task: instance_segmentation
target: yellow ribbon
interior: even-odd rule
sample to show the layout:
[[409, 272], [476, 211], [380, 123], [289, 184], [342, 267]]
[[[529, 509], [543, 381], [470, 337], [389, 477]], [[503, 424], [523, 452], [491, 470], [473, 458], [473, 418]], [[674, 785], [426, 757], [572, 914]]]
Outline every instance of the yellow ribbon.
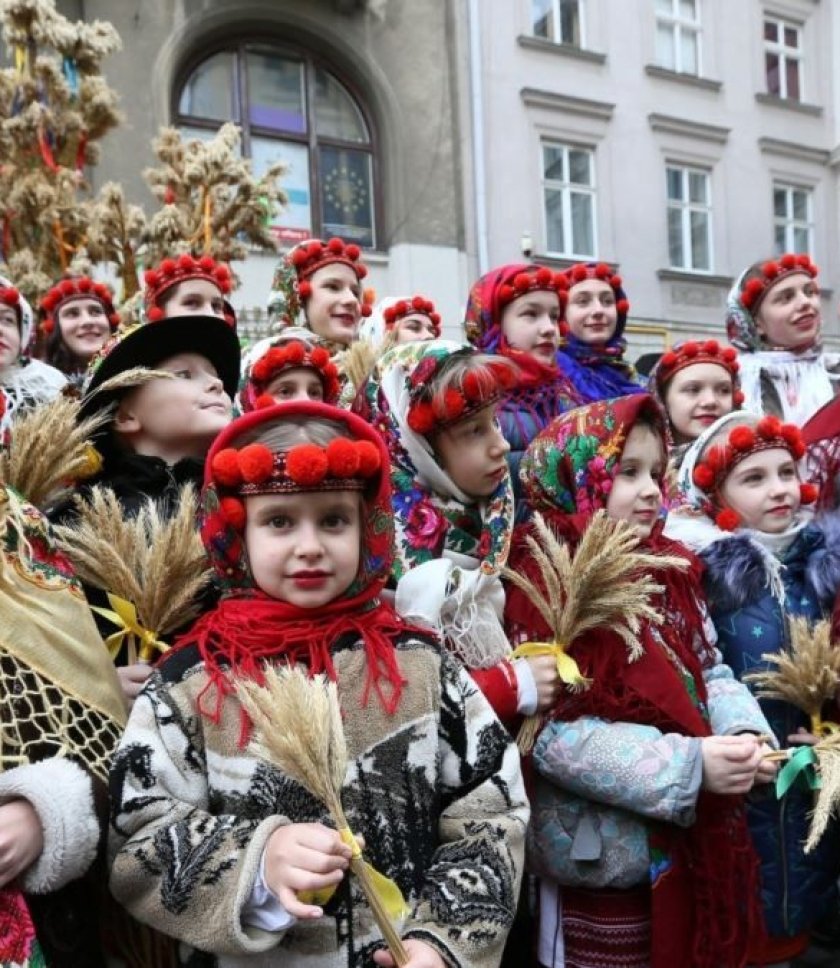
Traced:
[[566, 652], [566, 646], [558, 642], [549, 643], [543, 642], [525, 642], [517, 647], [511, 654], [510, 658], [515, 659], [542, 656], [553, 656], [556, 661], [557, 672], [561, 680], [573, 691], [581, 691], [585, 689], [591, 684], [591, 680], [583, 676], [576, 661]]
[[[365, 861], [362, 861], [375, 891], [390, 919], [398, 922], [408, 916], [409, 908], [397, 884], [391, 879], [386, 877]], [[298, 891], [297, 896], [304, 903], [322, 906], [328, 902], [336, 890], [335, 886], [312, 891]], [[362, 851], [350, 828], [343, 828], [338, 831], [341, 840], [351, 848], [353, 859], [362, 859]]]
[[105, 641], [112, 659], [117, 656], [124, 640], [128, 636], [136, 636], [140, 642], [138, 656], [141, 661], [150, 661], [154, 656], [155, 651], [166, 652], [170, 648], [167, 644], [157, 638], [157, 633], [147, 629], [139, 624], [135, 607], [132, 603], [116, 595], [110, 593], [106, 594], [112, 610], [91, 605], [92, 610], [101, 615], [118, 627], [118, 631], [109, 636]]

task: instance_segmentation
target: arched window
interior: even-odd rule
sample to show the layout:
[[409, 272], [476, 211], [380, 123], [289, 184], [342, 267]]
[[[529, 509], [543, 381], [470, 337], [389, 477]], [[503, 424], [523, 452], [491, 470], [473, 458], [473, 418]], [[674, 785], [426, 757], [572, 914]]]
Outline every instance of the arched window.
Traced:
[[285, 163], [288, 170], [282, 184], [290, 204], [274, 217], [273, 231], [281, 242], [292, 243], [311, 236], [329, 237], [336, 235], [367, 248], [376, 248], [375, 162], [373, 138], [365, 114], [345, 84], [308, 54], [282, 47], [246, 42], [218, 51], [191, 68], [177, 92], [175, 123], [186, 137], [208, 138], [226, 121], [232, 120], [241, 125], [243, 154], [251, 158], [257, 176], [278, 159]]

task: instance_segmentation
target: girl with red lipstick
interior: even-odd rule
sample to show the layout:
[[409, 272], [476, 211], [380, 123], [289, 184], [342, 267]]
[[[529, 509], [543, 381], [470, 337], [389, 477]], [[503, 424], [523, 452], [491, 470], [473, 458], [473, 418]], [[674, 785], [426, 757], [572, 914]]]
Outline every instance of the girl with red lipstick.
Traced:
[[[740, 796], [773, 774], [775, 767], [761, 765], [762, 745], [755, 737], [768, 727], [755, 701], [720, 660], [704, 607], [696, 559], [685, 548], [663, 537], [659, 513], [666, 460], [666, 431], [661, 410], [646, 393], [590, 404], [557, 417], [531, 444], [521, 464], [527, 500], [558, 536], [574, 547], [596, 510], [634, 525], [646, 552], [685, 558], [687, 570], [668, 568], [654, 573], [664, 590], [652, 603], [662, 616], [659, 622], [643, 621], [639, 634], [643, 656], [629, 663], [625, 646], [612, 630], [597, 628], [575, 641], [572, 654], [591, 685], [582, 691], [563, 690], [548, 715], [532, 751], [535, 780], [525, 866], [540, 879], [539, 961], [548, 968], [589, 968], [606, 964], [651, 968], [743, 966], [750, 932], [760, 922], [754, 861]], [[522, 591], [508, 587], [505, 623], [512, 641], [551, 641], [551, 632]], [[509, 568], [541, 584], [528, 541], [532, 524], [515, 530]]]
[[840, 368], [836, 354], [824, 354], [821, 343], [822, 319], [820, 289], [817, 281], [818, 269], [807, 255], [787, 253], [776, 259], [754, 264], [743, 272], [728, 296], [726, 323], [728, 339], [739, 351], [740, 373], [746, 408], [752, 412], [771, 414], [800, 426], [835, 395]]
[[[802, 616], [813, 622], [829, 616], [840, 584], [840, 545], [819, 521], [814, 522], [804, 508], [816, 499], [815, 487], [803, 482], [805, 445], [798, 429], [775, 418], [733, 413], [716, 421], [691, 446], [682, 465], [680, 485], [687, 505], [670, 514], [665, 533], [698, 552], [704, 566], [704, 585], [723, 656], [737, 676], [766, 667], [765, 655], [779, 652], [787, 644], [787, 617]], [[753, 839], [762, 863], [762, 897], [769, 942], [751, 948], [750, 964], [775, 964], [795, 958], [807, 947], [810, 930], [820, 918], [836, 909], [840, 851], [840, 823], [835, 823], [814, 851], [806, 856], [802, 850], [814, 801], [810, 789], [797, 784], [779, 801], [772, 793], [751, 798], [747, 810]], [[778, 742], [784, 746], [808, 741], [809, 717], [782, 701], [760, 701]]]
[[522, 264], [510, 264], [495, 269], [481, 277], [471, 288], [465, 315], [465, 327], [468, 340], [482, 352], [500, 354], [517, 363], [518, 373], [516, 383], [502, 396], [497, 413], [503, 435], [510, 445], [508, 459], [515, 494], [518, 500], [521, 488], [518, 475], [519, 463], [528, 444], [555, 416], [583, 402], [583, 398], [557, 366], [557, 351], [560, 339], [560, 323], [566, 298], [566, 277], [545, 267]]
[[393, 966], [357, 880], [346, 875], [351, 851], [331, 824], [326, 808], [281, 771], [256, 757], [249, 745], [251, 725], [235, 694], [235, 677], [262, 680], [266, 665], [299, 665], [336, 682], [349, 754], [341, 798], [352, 832], [364, 841], [365, 857], [379, 873], [397, 882], [410, 912], [400, 927], [409, 957], [406, 968], [491, 967], [497, 963], [515, 907], [528, 811], [516, 749], [480, 693], [432, 635], [408, 624], [378, 597], [391, 569], [392, 529], [388, 452], [376, 431], [356, 415], [323, 404], [297, 401], [248, 413], [222, 432], [207, 459], [203, 497], [202, 537], [224, 591], [217, 607], [201, 618], [159, 665], [133, 709], [112, 773], [114, 863], [111, 890], [134, 915], [182, 941], [184, 965], [196, 957], [210, 968], [229, 964], [305, 968]]

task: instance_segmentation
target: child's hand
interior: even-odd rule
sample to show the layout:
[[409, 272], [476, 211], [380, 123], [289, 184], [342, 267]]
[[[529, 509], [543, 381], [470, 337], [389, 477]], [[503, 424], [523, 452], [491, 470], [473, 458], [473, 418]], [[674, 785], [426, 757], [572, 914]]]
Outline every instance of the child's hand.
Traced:
[[533, 676], [537, 691], [537, 712], [544, 712], [553, 708], [560, 694], [562, 683], [557, 670], [557, 662], [554, 656], [545, 655], [526, 658]]
[[765, 759], [766, 755], [775, 752], [770, 746], [762, 742], [759, 746], [759, 750], [761, 758], [756, 773], [754, 781], [755, 785], [766, 784], [772, 782], [776, 777], [779, 768], [777, 763], [772, 760]]
[[[446, 968], [446, 964], [438, 952], [431, 946], [421, 941], [414, 939], [404, 941], [404, 946], [410, 958], [404, 968]], [[373, 956], [374, 962], [384, 968], [392, 968], [396, 964], [390, 952], [386, 949], [376, 951]]]
[[703, 787], [711, 792], [726, 795], [744, 794], [750, 790], [753, 785], [760, 762], [761, 748], [753, 736], [710, 736], [703, 739], [701, 743], [703, 762]]
[[340, 838], [337, 831], [318, 823], [285, 825], [273, 831], [265, 846], [264, 875], [266, 885], [276, 896], [288, 913], [298, 918], [318, 918], [324, 913], [320, 907], [302, 903], [295, 892], [317, 890], [337, 885], [342, 879], [351, 859], [351, 849]]
[[152, 666], [143, 662], [118, 668], [116, 670], [127, 709], [130, 711], [133, 704], [152, 672]]
[[800, 726], [795, 733], [788, 735], [788, 742], [794, 745], [816, 745], [821, 739]]
[[34, 863], [43, 851], [43, 830], [39, 819], [33, 807], [27, 800], [21, 799], [8, 802], [0, 807], [0, 887], [5, 886]]

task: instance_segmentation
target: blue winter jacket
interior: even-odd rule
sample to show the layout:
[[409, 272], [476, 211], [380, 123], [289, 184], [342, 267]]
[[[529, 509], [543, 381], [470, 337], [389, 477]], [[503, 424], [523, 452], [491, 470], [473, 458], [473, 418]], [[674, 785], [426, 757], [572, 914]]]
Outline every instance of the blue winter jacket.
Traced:
[[[746, 531], [712, 543], [699, 554], [706, 566], [704, 580], [711, 614], [724, 660], [738, 676], [769, 668], [762, 655], [777, 653], [789, 642], [785, 616], [803, 616], [814, 622], [828, 615], [840, 580], [840, 533], [835, 522], [830, 525], [807, 525], [779, 558], [785, 600], [784, 609], [771, 590], [766, 553]], [[778, 801], [772, 784], [754, 791], [748, 805], [748, 821], [761, 862], [762, 895], [767, 931], [772, 936], [791, 936], [805, 932], [837, 902], [837, 879], [840, 874], [840, 823], [832, 822], [818, 847], [807, 856], [803, 849], [814, 804], [811, 790], [797, 785]], [[789, 747], [788, 735], [809, 724], [806, 714], [781, 701], [759, 700], [781, 747]]]

